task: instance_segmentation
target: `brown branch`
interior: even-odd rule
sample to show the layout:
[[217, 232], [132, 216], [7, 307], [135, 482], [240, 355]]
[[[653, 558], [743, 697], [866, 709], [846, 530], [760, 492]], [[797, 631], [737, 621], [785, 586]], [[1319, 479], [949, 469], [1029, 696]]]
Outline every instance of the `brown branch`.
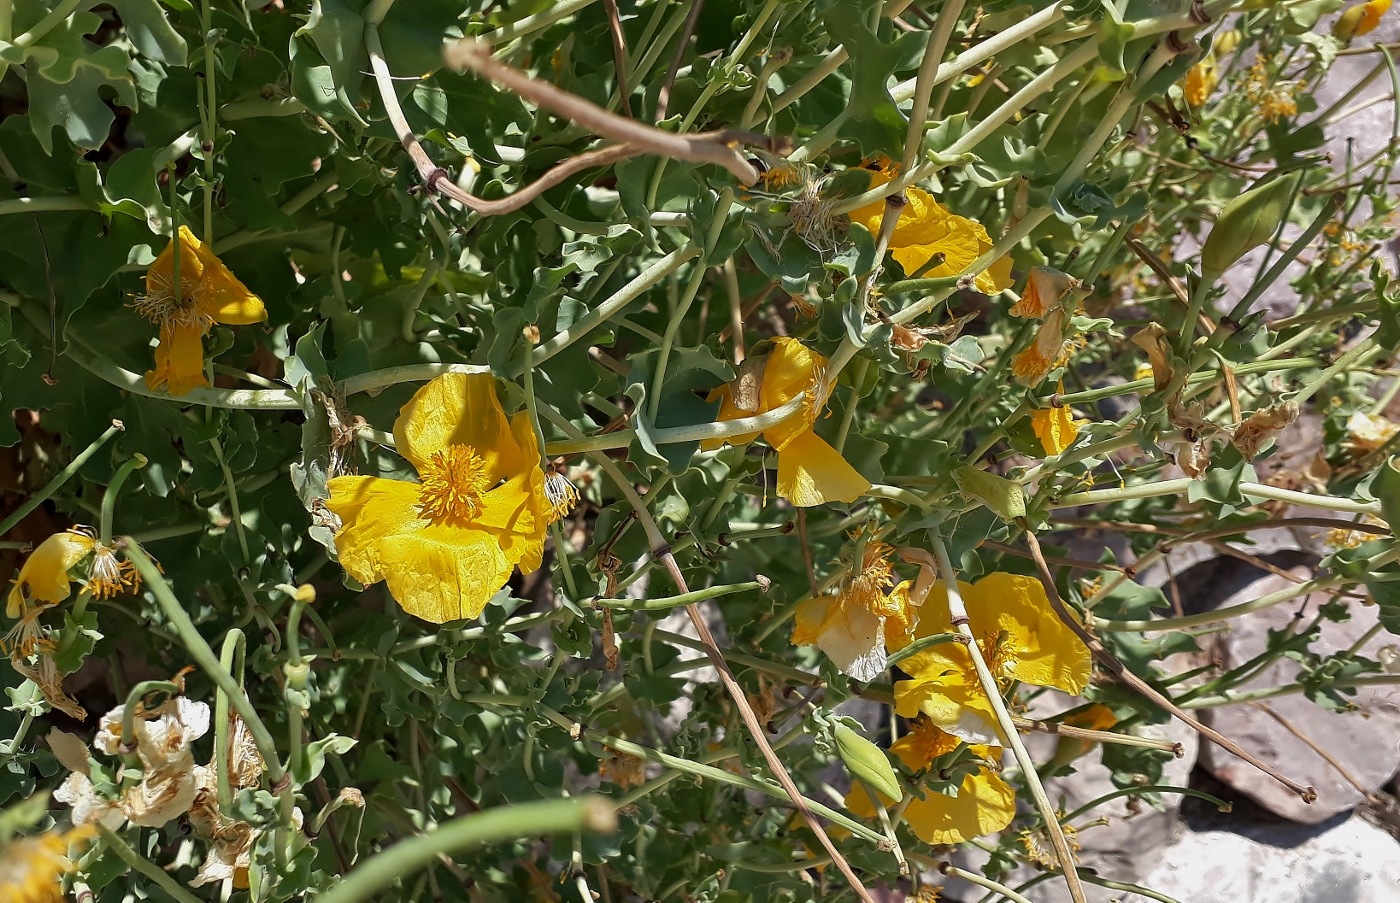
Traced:
[[1318, 795], [1313, 787], [1300, 785], [1250, 754], [1236, 743], [1193, 717], [1117, 660], [1098, 639], [1088, 632], [1061, 599], [1037, 538], [1023, 517], [1016, 522], [1022, 528], [1050, 604], [1059, 618], [1090, 650], [1095, 660], [1121, 681], [1219, 746], [1268, 775], [1297, 794], [1306, 803], [1313, 803]]
[[658, 122], [666, 118], [671, 91], [695, 29], [698, 17], [704, 5], [704, 0], [692, 0], [691, 5], [682, 29], [680, 40], [669, 66], [663, 82], [659, 90], [657, 107], [655, 117]]
[[519, 189], [509, 197], [497, 200], [487, 200], [474, 195], [452, 182], [447, 171], [436, 164], [428, 155], [407, 122], [393, 87], [393, 79], [383, 58], [381, 44], [375, 29], [367, 28], [366, 41], [370, 64], [392, 127], [429, 191], [440, 194], [483, 216], [501, 215], [521, 209], [547, 190], [586, 168], [608, 165], [641, 153], [642, 149], [625, 144], [614, 145], [582, 153], [565, 160], [550, 169], [534, 182]]
[[759, 179], [756, 170], [734, 147], [735, 143], [745, 142], [771, 146], [776, 143], [766, 137], [732, 130], [687, 134], [669, 133], [610, 112], [580, 97], [549, 83], [538, 80], [492, 57], [487, 46], [476, 39], [463, 39], [445, 48], [444, 59], [451, 68], [460, 71], [468, 69], [503, 86], [526, 100], [566, 118], [604, 137], [635, 147], [638, 151], [698, 163], [710, 163], [724, 167], [744, 185], [751, 185]]
[[[1171, 271], [1168, 265], [1156, 254], [1140, 241], [1128, 235], [1124, 241], [1140, 260], [1151, 269], [1171, 292], [1173, 296], [1183, 308], [1189, 309], [1190, 303], [1189, 293], [1185, 285]], [[1205, 312], [1198, 314], [1198, 319], [1207, 334], [1213, 333], [1217, 325]]]
[[626, 69], [626, 47], [616, 0], [604, 0], [604, 6], [608, 17], [613, 47], [619, 94], [623, 111], [628, 118], [633, 118], [633, 113], [630, 103]]
[[1259, 702], [1248, 703], [1267, 715], [1278, 723], [1287, 731], [1307, 746], [1327, 763], [1345, 780], [1361, 793], [1365, 800], [1374, 803], [1376, 798], [1374, 793], [1349, 772], [1339, 761], [1318, 744], [1304, 734], [1280, 714], [1267, 705]]

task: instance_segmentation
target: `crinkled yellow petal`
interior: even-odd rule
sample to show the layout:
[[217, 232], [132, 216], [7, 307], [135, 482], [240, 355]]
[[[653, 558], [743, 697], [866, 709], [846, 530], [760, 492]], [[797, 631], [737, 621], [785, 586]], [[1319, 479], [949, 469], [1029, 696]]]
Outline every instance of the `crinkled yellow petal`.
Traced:
[[[908, 769], [917, 773], [927, 769], [934, 760], [955, 750], [962, 741], [958, 738], [942, 730], [924, 719], [918, 719], [911, 730], [896, 740], [890, 747], [890, 752], [894, 753]], [[976, 749], [987, 749], [985, 746]]]
[[343, 520], [335, 541], [343, 568], [363, 584], [384, 580], [396, 601], [408, 613], [435, 623], [477, 617], [495, 593], [506, 583], [515, 564], [503, 551], [498, 533], [473, 526], [464, 528], [429, 524], [418, 516], [419, 485], [380, 478], [347, 476], [330, 479], [328, 508]]
[[7, 598], [7, 617], [16, 618], [22, 614], [26, 601], [37, 601], [49, 604], [57, 604], [70, 596], [70, 580], [68, 571], [94, 548], [94, 541], [91, 537], [72, 531], [66, 531], [51, 536], [34, 549], [22, 566]]
[[163, 388], [171, 395], [182, 395], [195, 388], [206, 387], [210, 385], [205, 376], [204, 351], [202, 341], [203, 329], [197, 323], [174, 323], [161, 326], [159, 341], [154, 353], [155, 363], [154, 369], [145, 373], [145, 384], [154, 391]]
[[881, 619], [861, 607], [841, 607], [832, 597], [820, 597], [799, 603], [793, 634], [794, 644], [815, 644], [846, 674], [861, 682], [870, 682], [885, 670], [887, 658]]
[[[525, 471], [526, 454], [519, 444], [497, 396], [494, 378], [488, 373], [453, 373], [436, 377], [420, 388], [402, 408], [394, 426], [396, 450], [420, 470], [432, 455], [452, 445], [470, 445], [481, 458], [492, 483]], [[527, 444], [534, 450], [534, 466], [538, 466], [537, 444], [532, 435]]]
[[1079, 427], [1073, 418], [1071, 410], [1066, 406], [1038, 409], [1032, 413], [1032, 428], [1047, 455], [1059, 455], [1074, 443], [1079, 431]]
[[1038, 578], [997, 572], [986, 576], [965, 592], [972, 629], [978, 637], [1001, 634], [1005, 637], [1008, 676], [1033, 685], [1057, 688], [1074, 695], [1081, 693], [1088, 684], [1091, 672], [1091, 657], [1088, 649], [1051, 608], [1043, 586]]
[[[194, 290], [205, 277], [205, 258], [201, 253], [203, 245], [188, 227], [181, 225], [178, 230], [176, 239], [169, 242], [146, 271], [146, 285], [148, 294], [167, 293], [172, 296], [188, 298], [195, 294]], [[176, 241], [179, 245], [179, 276], [177, 285], [174, 270]]]
[[965, 777], [956, 797], [927, 791], [922, 798], [915, 798], [905, 809], [904, 820], [921, 840], [930, 844], [955, 844], [999, 831], [1009, 825], [1015, 814], [1015, 794], [1013, 789], [993, 771], [980, 770]]
[[975, 280], [975, 285], [980, 292], [990, 295], [998, 293], [1010, 287], [1014, 282], [1012, 276], [1013, 262], [1010, 256], [1004, 255], [992, 263], [986, 270], [978, 274]]
[[193, 245], [203, 267], [203, 278], [195, 297], [199, 312], [220, 323], [231, 325], [247, 325], [264, 321], [267, 317], [266, 309], [261, 298], [252, 292], [228, 269], [209, 247], [194, 240]]
[[834, 501], [853, 502], [869, 489], [871, 484], [857, 471], [827, 442], [808, 429], [791, 440], [778, 454], [778, 494], [798, 507], [812, 507]]
[[[527, 473], [512, 478], [486, 494], [483, 498], [481, 511], [471, 526], [491, 535], [510, 564], [518, 564], [522, 572], [531, 572], [540, 566], [543, 548], [543, 538], [549, 522], [549, 507], [544, 494], [544, 474], [536, 464]], [[526, 414], [526, 428], [534, 435]]]
[[[760, 398], [760, 412], [767, 412], [783, 406], [793, 399], [814, 391], [827, 363], [827, 359], [791, 337], [778, 337], [765, 365]], [[781, 452], [795, 437], [810, 431], [813, 417], [804, 411], [796, 412], [782, 423], [763, 431], [763, 437], [770, 445]], [[825, 400], [812, 397], [811, 404]]]
[[969, 671], [951, 670], [943, 673], [925, 672], [911, 680], [895, 682], [894, 689], [896, 714], [912, 719], [922, 713], [937, 727], [971, 744], [1002, 745], [992, 705], [978, 684], [969, 658], [966, 664]]
[[[720, 401], [721, 406], [716, 418], [716, 422], [725, 422], [755, 415], [759, 411], [746, 411], [740, 408], [734, 403], [732, 389], [728, 383], [711, 391], [707, 397], [708, 402]], [[715, 450], [727, 443], [733, 445], [745, 445], [757, 439], [760, 434], [758, 432], [731, 436], [726, 439], [709, 439], [701, 441], [701, 449], [707, 451]]]

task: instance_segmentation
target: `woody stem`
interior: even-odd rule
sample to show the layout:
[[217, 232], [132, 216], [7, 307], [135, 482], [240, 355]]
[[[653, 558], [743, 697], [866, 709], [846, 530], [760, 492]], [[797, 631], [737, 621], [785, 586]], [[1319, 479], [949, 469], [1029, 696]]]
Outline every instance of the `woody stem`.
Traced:
[[990, 670], [970, 628], [966, 607], [959, 591], [956, 572], [951, 563], [946, 546], [937, 533], [931, 533], [931, 539], [940, 577], [945, 586], [953, 625], [964, 640], [974, 665], [979, 682], [996, 715], [1000, 732], [1010, 747], [1045, 825], [1071, 897], [1077, 903], [1085, 903], [1086, 899], [1072, 853], [1065, 838], [1060, 822], [1039, 778], [1035, 765], [1021, 740], [1015, 724], [1007, 709], [994, 676]]

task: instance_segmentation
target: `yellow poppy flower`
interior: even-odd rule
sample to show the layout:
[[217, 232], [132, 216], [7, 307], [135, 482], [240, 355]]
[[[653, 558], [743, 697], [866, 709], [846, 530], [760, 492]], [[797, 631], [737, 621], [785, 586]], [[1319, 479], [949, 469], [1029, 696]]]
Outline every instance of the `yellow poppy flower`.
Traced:
[[[827, 379], [827, 359], [791, 337], [777, 337], [774, 349], [763, 364], [762, 378], [754, 397], [744, 397], [743, 377], [710, 393], [709, 401], [721, 400], [718, 421], [728, 421], [771, 411], [802, 395], [806, 400], [802, 410], [761, 434], [778, 453], [778, 494], [799, 507], [812, 507], [832, 501], [853, 502], [872, 485], [830, 445], [813, 431], [817, 419], [824, 409], [833, 385]], [[752, 441], [759, 434], [747, 434], [701, 443], [706, 450], [718, 447], [724, 441], [737, 445]]]
[[792, 641], [795, 645], [816, 645], [846, 674], [862, 682], [869, 682], [885, 670], [887, 659], [887, 637], [907, 638], [913, 629], [913, 614], [909, 604], [910, 580], [897, 584], [888, 558], [894, 549], [885, 543], [870, 541], [865, 546], [861, 568], [847, 575], [838, 594], [803, 600], [796, 610]]
[[[903, 819], [921, 840], [930, 844], [955, 844], [1003, 830], [1015, 816], [1015, 791], [991, 769], [982, 768], [965, 775], [954, 796], [925, 789], [911, 800], [904, 810]], [[914, 729], [889, 747], [909, 769], [916, 772], [926, 771], [937, 758], [955, 750], [959, 743], [958, 739], [921, 720], [915, 724]], [[858, 817], [873, 818], [877, 813], [866, 788], [857, 784], [845, 799], [846, 808]], [[995, 754], [991, 748], [973, 746], [972, 751], [980, 758], [989, 758]]]
[[71, 579], [68, 572], [85, 556], [92, 552], [96, 543], [92, 536], [72, 530], [52, 535], [37, 547], [24, 562], [8, 596], [6, 613], [9, 618], [18, 618], [25, 610], [28, 602], [35, 601], [50, 605], [65, 601], [69, 596]]
[[[1089, 650], [1052, 610], [1039, 579], [999, 572], [988, 575], [975, 584], [958, 583], [967, 608], [971, 630], [995, 679], [1057, 688], [1077, 696], [1088, 684], [1092, 670]], [[968, 650], [960, 644], [947, 643], [931, 647], [905, 658], [899, 666], [915, 680], [895, 684], [896, 712], [907, 717], [923, 711], [938, 727], [972, 742], [990, 742], [997, 734], [995, 718], [976, 678]], [[914, 638], [954, 631], [944, 582], [933, 583], [921, 607]]]
[[1388, 11], [1392, 5], [1392, 0], [1370, 0], [1348, 8], [1336, 22], [1333, 27], [1333, 35], [1340, 40], [1349, 41], [1355, 37], [1365, 35], [1377, 28], [1384, 13]]
[[334, 541], [344, 569], [366, 586], [384, 579], [392, 595], [406, 612], [434, 623], [477, 617], [518, 564], [525, 573], [540, 567], [543, 537], [551, 516], [538, 444], [528, 413], [505, 417], [490, 374], [447, 373], [434, 379], [418, 391], [402, 409], [393, 429], [398, 451], [416, 468], [420, 483], [365, 476], [340, 476], [329, 480], [327, 507], [343, 521]]
[[[1066, 725], [1101, 731], [1107, 731], [1117, 723], [1117, 717], [1111, 709], [1100, 703], [1094, 703], [1064, 718], [1062, 723]], [[1046, 773], [1053, 775], [1066, 765], [1093, 750], [1097, 744], [1089, 740], [1075, 737], [1061, 736], [1057, 742], [1053, 757], [1046, 767]]]
[[1058, 455], [1074, 443], [1080, 428], [1073, 418], [1071, 410], [1066, 406], [1055, 407], [1038, 409], [1032, 413], [1032, 427], [1044, 450], [1046, 455]]
[[75, 868], [69, 850], [74, 844], [89, 838], [95, 832], [89, 827], [78, 827], [65, 832], [51, 831], [36, 836], [19, 838], [4, 845], [0, 853], [0, 898], [8, 903], [62, 903], [65, 899], [62, 886], [63, 877]]
[[1190, 106], [1199, 107], [1206, 103], [1218, 84], [1218, 72], [1214, 57], [1207, 56], [1189, 69], [1182, 84], [1185, 99]]
[[[890, 240], [889, 251], [909, 275], [915, 273], [939, 255], [943, 260], [924, 272], [922, 276], [930, 278], [961, 275], [974, 261], [994, 246], [987, 231], [979, 222], [952, 213], [938, 203], [932, 195], [922, 189], [911, 187], [905, 190], [906, 202]], [[1010, 286], [1012, 261], [1004, 255], [974, 279], [976, 288], [985, 294], [994, 294]], [[874, 235], [879, 234], [886, 204], [880, 201], [852, 211], [850, 219], [862, 225]], [[888, 183], [893, 177], [893, 171], [877, 170], [872, 172], [872, 188]]]
[[146, 385], [152, 389], [165, 388], [170, 394], [179, 395], [209, 384], [205, 376], [202, 338], [215, 323], [246, 325], [263, 321], [267, 316], [263, 301], [236, 278], [210, 249], [197, 239], [186, 226], [178, 229], [179, 255], [179, 274], [175, 272], [175, 241], [170, 242], [148, 269], [145, 280], [147, 292], [133, 302], [133, 309], [160, 327], [159, 342], [155, 352], [155, 368], [145, 374]]

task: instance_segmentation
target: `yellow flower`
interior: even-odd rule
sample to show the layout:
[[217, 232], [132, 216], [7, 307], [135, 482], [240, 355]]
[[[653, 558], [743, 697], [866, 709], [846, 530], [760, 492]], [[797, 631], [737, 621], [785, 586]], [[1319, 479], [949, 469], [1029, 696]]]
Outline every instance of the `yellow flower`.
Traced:
[[[1117, 717], [1111, 709], [1100, 703], [1095, 703], [1076, 711], [1063, 719], [1065, 725], [1100, 731], [1107, 731], [1117, 723]], [[1046, 774], [1055, 774], [1062, 768], [1076, 759], [1092, 751], [1097, 744], [1089, 740], [1077, 737], [1061, 736], [1057, 742], [1054, 754], [1046, 767]]]
[[1079, 427], [1073, 418], [1071, 410], [1066, 406], [1037, 409], [1032, 415], [1032, 427], [1044, 450], [1047, 455], [1058, 455], [1074, 443], [1079, 431]]
[[205, 376], [202, 338], [216, 322], [232, 325], [246, 325], [266, 320], [266, 312], [262, 300], [237, 279], [208, 247], [201, 243], [186, 226], [178, 229], [179, 255], [179, 273], [175, 272], [175, 241], [170, 242], [149, 268], [146, 275], [146, 293], [133, 302], [133, 309], [160, 327], [159, 342], [155, 354], [155, 369], [146, 373], [145, 380], [150, 389], [165, 387], [170, 394], [179, 395], [209, 384]]
[[[1088, 685], [1091, 671], [1090, 651], [1053, 612], [1039, 579], [999, 572], [988, 575], [974, 584], [958, 584], [967, 608], [971, 630], [992, 673], [998, 681], [1016, 681], [1059, 689], [1076, 696]], [[989, 705], [973, 672], [970, 652], [959, 643], [945, 643], [917, 652], [899, 663], [915, 680], [895, 684], [896, 711], [907, 718], [924, 711], [938, 727], [972, 742], [990, 742], [999, 734]], [[932, 585], [921, 607], [914, 638], [954, 632], [945, 584], [940, 580]]]
[[23, 564], [7, 599], [7, 617], [18, 618], [26, 610], [28, 602], [37, 601], [49, 606], [64, 601], [69, 597], [71, 579], [68, 573], [81, 559], [92, 551], [96, 543], [92, 537], [77, 531], [70, 530], [50, 536], [33, 551]]
[[1203, 106], [1218, 85], [1218, 73], [1214, 56], [1208, 56], [1191, 67], [1184, 80], [1183, 89], [1186, 101], [1190, 106], [1197, 107]]
[[[923, 272], [923, 277], [960, 276], [974, 261], [993, 247], [989, 234], [980, 223], [952, 213], [938, 203], [932, 195], [922, 189], [912, 187], [905, 189], [906, 201], [889, 243], [889, 251], [909, 275], [915, 273], [940, 255], [942, 260]], [[975, 277], [976, 288], [986, 294], [994, 294], [1010, 286], [1011, 259], [1005, 255]], [[864, 226], [874, 235], [878, 235], [886, 206], [883, 200], [852, 211], [850, 219]], [[872, 188], [888, 183], [894, 177], [891, 171], [877, 170], [872, 172]]]
[[1333, 26], [1333, 35], [1340, 40], [1349, 42], [1352, 38], [1368, 34], [1376, 28], [1385, 12], [1389, 11], [1393, 0], [1368, 0], [1368, 2], [1355, 5], [1346, 10]]
[[537, 439], [527, 413], [506, 418], [489, 374], [446, 373], [428, 383], [403, 407], [393, 429], [397, 449], [417, 469], [420, 483], [364, 476], [339, 476], [328, 481], [328, 507], [343, 523], [334, 540], [343, 568], [364, 585], [383, 580], [404, 611], [434, 623], [477, 617], [517, 564], [525, 573], [540, 567], [544, 532], [551, 516]]
[[1260, 113], [1266, 123], [1274, 123], [1285, 117], [1295, 116], [1298, 112], [1295, 96], [1300, 84], [1294, 81], [1280, 81], [1268, 70], [1266, 57], [1260, 57], [1250, 68], [1246, 85], [1246, 97], [1259, 106]]
[[1359, 457], [1384, 447], [1400, 430], [1400, 426], [1384, 417], [1358, 411], [1350, 415], [1345, 426], [1346, 433], [1342, 444], [1344, 449], [1353, 457]]
[[[904, 810], [903, 819], [921, 840], [930, 844], [955, 844], [1002, 830], [1015, 816], [1015, 791], [993, 771], [986, 768], [978, 768], [965, 776], [952, 795], [926, 789], [912, 799]], [[910, 732], [889, 747], [914, 772], [926, 771], [934, 760], [956, 749], [959, 740], [920, 720]], [[874, 804], [865, 788], [857, 784], [848, 795], [845, 802], [849, 811], [862, 818], [873, 818], [876, 813]], [[972, 747], [974, 754], [987, 759], [993, 751], [985, 747]]]
[[1012, 316], [1024, 318], [1041, 319], [1058, 306], [1074, 281], [1069, 275], [1053, 268], [1035, 265], [1030, 271], [1025, 289], [1019, 301], [1010, 308], [1009, 312]]
[[1064, 350], [1069, 315], [1063, 307], [1055, 307], [1043, 320], [1030, 345], [1014, 356], [1012, 360], [1012, 371], [1018, 382], [1033, 388], [1043, 381], [1052, 369], [1062, 363], [1061, 357]]
[[915, 624], [909, 604], [910, 581], [897, 584], [888, 558], [894, 549], [885, 543], [870, 540], [865, 546], [860, 567], [848, 573], [837, 595], [812, 598], [798, 604], [791, 641], [797, 645], [817, 645], [846, 674], [862, 682], [869, 682], [886, 669], [888, 637], [900, 637], [904, 645]]
[[74, 864], [69, 854], [71, 846], [90, 837], [93, 832], [91, 828], [80, 827], [64, 832], [50, 831], [37, 836], [20, 838], [0, 846], [0, 899], [8, 903], [62, 903], [65, 899], [62, 887], [62, 878], [74, 869]]
[[[780, 407], [797, 397], [806, 397], [802, 410], [761, 434], [778, 453], [778, 494], [799, 507], [812, 507], [832, 501], [853, 502], [872, 485], [833, 448], [813, 431], [817, 419], [824, 409], [833, 385], [827, 379], [827, 360], [792, 337], [777, 337], [774, 349], [762, 364], [762, 375], [757, 387], [743, 377], [710, 392], [709, 401], [720, 400], [719, 422], [761, 414]], [[747, 434], [701, 444], [706, 449], [716, 448], [724, 441], [737, 445], [752, 441], [759, 434]]]

